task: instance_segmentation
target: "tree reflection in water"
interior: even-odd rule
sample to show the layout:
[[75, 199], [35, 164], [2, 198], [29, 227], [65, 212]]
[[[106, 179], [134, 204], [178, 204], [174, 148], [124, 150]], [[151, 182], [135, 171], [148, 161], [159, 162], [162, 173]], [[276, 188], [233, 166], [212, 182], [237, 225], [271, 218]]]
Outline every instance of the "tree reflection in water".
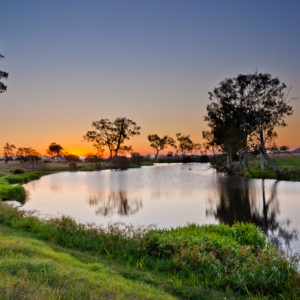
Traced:
[[277, 220], [280, 212], [277, 196], [277, 189], [278, 181], [274, 182], [271, 188], [270, 196], [266, 197], [265, 179], [260, 180], [262, 184], [261, 191], [261, 197], [259, 197], [255, 190], [254, 181], [249, 180], [239, 177], [233, 177], [226, 176], [218, 178], [218, 182], [217, 191], [218, 195], [216, 199], [217, 203], [216, 207], [206, 211], [208, 215], [212, 215], [221, 222], [231, 225], [236, 221], [253, 223], [259, 226], [268, 237], [270, 241], [274, 243], [276, 247], [288, 250], [292, 241], [297, 239], [297, 230], [289, 228], [290, 223], [289, 219], [282, 221]]
[[98, 206], [95, 212], [96, 215], [111, 216], [117, 214], [123, 216], [127, 216], [132, 215], [139, 211], [140, 208], [142, 208], [142, 202], [141, 198], [134, 198], [128, 199], [128, 193], [124, 191], [100, 191], [95, 194], [89, 194], [89, 204], [93, 206]]

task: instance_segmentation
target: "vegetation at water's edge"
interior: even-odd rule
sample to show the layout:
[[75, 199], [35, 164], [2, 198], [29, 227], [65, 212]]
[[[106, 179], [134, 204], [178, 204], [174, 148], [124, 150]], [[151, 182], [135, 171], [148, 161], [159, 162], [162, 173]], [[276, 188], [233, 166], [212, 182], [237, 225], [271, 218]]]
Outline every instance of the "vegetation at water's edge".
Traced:
[[24, 232], [13, 230], [0, 224], [0, 298], [5, 299], [122, 299], [173, 299], [175, 298], [163, 291], [149, 285], [141, 281], [127, 279], [110, 266], [105, 265], [102, 261], [91, 255], [62, 248], [30, 237]]
[[106, 229], [102, 228], [77, 224], [71, 219], [64, 217], [59, 219], [41, 220], [2, 203], [0, 214], [0, 222], [4, 224], [30, 232], [39, 238], [53, 242], [67, 248], [90, 252], [97, 255], [104, 255], [129, 266], [136, 267], [144, 271], [158, 272], [168, 277], [165, 289], [182, 298], [200, 298], [204, 289], [210, 289], [222, 291], [229, 294], [260, 296], [276, 297], [280, 295], [288, 299], [300, 297], [300, 277], [297, 271], [297, 261], [293, 258], [288, 260], [272, 246], [266, 242], [266, 238], [255, 225], [236, 224], [231, 227], [224, 225], [217, 225], [201, 226], [191, 225], [170, 230], [136, 229], [131, 227], [111, 226]]
[[[300, 157], [292, 157], [278, 158], [278, 157], [273, 159], [274, 162], [283, 175], [282, 179], [286, 180], [295, 181], [300, 181]], [[266, 166], [265, 170], [261, 170], [260, 167], [260, 161], [258, 160], [251, 160], [249, 161], [250, 171], [245, 171], [245, 177], [252, 178], [261, 178], [276, 179], [276, 173], [268, 166]]]
[[[24, 202], [26, 198], [26, 192], [23, 186], [19, 185], [21, 184], [29, 182], [29, 181], [38, 179], [43, 175], [50, 173], [48, 172], [43, 172], [33, 171], [31, 172], [16, 174], [8, 175], [0, 177], [0, 200], [6, 200], [11, 199], [16, 200], [22, 203], [24, 203]], [[18, 184], [14, 186], [10, 184]]]

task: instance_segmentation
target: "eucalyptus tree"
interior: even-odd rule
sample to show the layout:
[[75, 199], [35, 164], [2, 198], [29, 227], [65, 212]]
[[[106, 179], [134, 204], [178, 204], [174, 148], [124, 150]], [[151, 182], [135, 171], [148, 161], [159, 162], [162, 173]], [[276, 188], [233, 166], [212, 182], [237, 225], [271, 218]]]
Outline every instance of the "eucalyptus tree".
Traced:
[[187, 153], [190, 152], [192, 152], [197, 146], [198, 148], [198, 144], [196, 144], [191, 140], [190, 135], [185, 135], [180, 133], [176, 133], [177, 145], [176, 147], [179, 153], [181, 153], [182, 157]]
[[7, 142], [4, 146], [3, 149], [3, 154], [5, 161], [6, 165], [7, 164], [10, 158], [14, 155], [14, 151], [16, 148], [17, 147], [13, 144], [11, 144]]
[[247, 141], [253, 130], [253, 126], [251, 114], [247, 108], [247, 104], [245, 100], [244, 93], [247, 79], [244, 75], [240, 75], [236, 78], [225, 79], [211, 92], [209, 92], [209, 98], [212, 102], [207, 107], [207, 114], [204, 119], [208, 122], [208, 125], [211, 129], [210, 133], [208, 132], [203, 132], [203, 136], [207, 139], [209, 138], [209, 143], [206, 145], [217, 147], [227, 155], [228, 166], [232, 173], [233, 168], [232, 157], [235, 154], [239, 154], [240, 164], [243, 157], [245, 167], [248, 169], [247, 150]]
[[53, 142], [48, 146], [47, 150], [47, 154], [48, 154], [52, 156], [55, 156], [53, 155], [59, 156], [63, 149], [63, 147], [61, 145], [54, 142]]
[[151, 134], [147, 136], [150, 143], [150, 147], [154, 148], [156, 151], [155, 157], [154, 159], [156, 160], [160, 151], [162, 151], [169, 146], [175, 147], [175, 140], [167, 135], [165, 135], [162, 137], [160, 137], [156, 134]]
[[209, 93], [209, 97], [212, 103], [207, 106], [207, 115], [204, 117], [211, 129], [214, 144], [218, 145], [227, 155], [230, 169], [232, 166], [231, 158], [233, 154], [238, 153], [241, 161], [241, 152], [243, 152], [244, 162], [247, 169], [249, 169], [247, 159], [247, 150], [249, 146], [258, 147], [262, 157], [266, 159], [270, 166], [276, 173], [277, 177], [281, 177], [281, 173], [269, 156], [266, 150], [266, 143], [269, 142], [277, 136], [275, 127], [282, 126], [286, 126], [285, 117], [292, 114], [292, 108], [288, 103], [286, 85], [277, 78], [272, 78], [271, 74], [253, 73], [255, 74], [242, 75], [222, 81], [219, 86]]
[[[8, 77], [8, 73], [0, 70], [0, 94], [1, 93], [6, 91], [7, 87], [1, 80], [3, 79], [7, 79]], [[0, 59], [3, 59], [4, 57], [4, 56], [0, 54]]]
[[110, 158], [117, 157], [119, 153], [124, 152], [131, 150], [131, 146], [123, 144], [132, 137], [140, 134], [140, 127], [133, 121], [125, 117], [119, 118], [112, 121], [108, 119], [101, 119], [97, 121], [92, 122], [92, 126], [94, 129], [89, 131], [84, 135], [84, 139], [88, 141], [93, 143], [93, 146], [97, 149], [99, 153], [103, 153], [104, 149], [107, 148], [109, 152]]
[[273, 78], [270, 74], [255, 73], [247, 75], [247, 88], [248, 92], [246, 96], [247, 107], [251, 113], [252, 118], [255, 125], [253, 135], [259, 146], [260, 153], [267, 161], [276, 174], [279, 179], [282, 175], [268, 154], [266, 148], [266, 142], [273, 139], [277, 134], [275, 130], [276, 127], [284, 127], [287, 125], [285, 119], [288, 116], [292, 115], [293, 111], [292, 107], [289, 103], [288, 94], [288, 90], [286, 84], [280, 81], [277, 77]]

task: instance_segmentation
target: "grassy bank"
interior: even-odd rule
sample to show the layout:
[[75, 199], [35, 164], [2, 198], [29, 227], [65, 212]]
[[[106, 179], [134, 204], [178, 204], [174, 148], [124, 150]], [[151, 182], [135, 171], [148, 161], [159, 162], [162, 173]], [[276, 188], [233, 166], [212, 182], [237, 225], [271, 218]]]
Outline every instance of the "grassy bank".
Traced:
[[[44, 221], [2, 203], [0, 214], [0, 223], [31, 234], [35, 237], [61, 246], [70, 249], [76, 249], [100, 257], [104, 257], [132, 269], [138, 269], [142, 272], [150, 272], [154, 277], [160, 275], [160, 288], [181, 298], [192, 299], [211, 298], [212, 294], [238, 298], [257, 296], [277, 297], [281, 299], [295, 299], [300, 296], [300, 279], [294, 259], [288, 260], [268, 243], [258, 228], [253, 225], [236, 224], [232, 227], [221, 225], [200, 226], [192, 225], [171, 230], [140, 230], [129, 227], [112, 226], [107, 229], [81, 225], [68, 218], [55, 219]], [[158, 281], [154, 280], [153, 284]]]
[[[282, 174], [285, 180], [296, 181], [300, 181], [300, 157], [276, 157], [275, 155], [272, 159]], [[245, 177], [252, 178], [261, 178], [276, 179], [276, 175], [274, 171], [270, 167], [265, 160], [265, 169], [263, 172], [260, 168], [260, 160], [256, 159], [249, 160], [249, 165], [251, 172], [245, 172]], [[237, 169], [238, 164], [234, 165]]]
[[9, 200], [11, 199], [16, 200], [22, 203], [24, 203], [24, 202], [26, 198], [26, 192], [24, 188], [21, 184], [27, 183], [27, 182], [38, 179], [43, 175], [49, 174], [51, 172], [43, 171], [44, 172], [38, 171], [31, 171], [33, 172], [29, 172], [21, 174], [15, 174], [7, 175], [0, 177], [0, 200]]
[[108, 266], [96, 257], [80, 252], [73, 251], [40, 241], [19, 231], [12, 230], [2, 225], [0, 228], [0, 298], [3, 299], [175, 299], [170, 295], [164, 291], [149, 285], [141, 281], [127, 279], [123, 276], [114, 268]]

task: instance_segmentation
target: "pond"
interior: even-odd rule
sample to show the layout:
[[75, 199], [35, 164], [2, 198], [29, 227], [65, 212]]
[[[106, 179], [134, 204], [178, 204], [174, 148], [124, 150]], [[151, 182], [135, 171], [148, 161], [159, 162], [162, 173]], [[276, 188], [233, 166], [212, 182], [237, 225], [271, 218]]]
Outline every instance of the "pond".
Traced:
[[38, 180], [23, 185], [29, 194], [28, 199], [22, 209], [34, 210], [42, 217], [52, 217], [64, 215], [70, 216], [80, 222], [102, 225], [118, 222], [140, 226], [155, 225], [160, 228], [167, 228], [185, 225], [189, 223], [206, 224], [216, 224], [221, 222], [232, 225], [235, 221], [251, 222], [259, 225], [273, 243], [285, 250], [300, 253], [300, 243], [298, 239], [298, 234], [300, 230], [300, 182], [292, 182], [256, 179], [248, 179], [217, 174], [208, 164], [196, 163], [188, 164], [161, 164], [123, 171], [111, 170], [88, 172], [63, 172], [45, 176]]

